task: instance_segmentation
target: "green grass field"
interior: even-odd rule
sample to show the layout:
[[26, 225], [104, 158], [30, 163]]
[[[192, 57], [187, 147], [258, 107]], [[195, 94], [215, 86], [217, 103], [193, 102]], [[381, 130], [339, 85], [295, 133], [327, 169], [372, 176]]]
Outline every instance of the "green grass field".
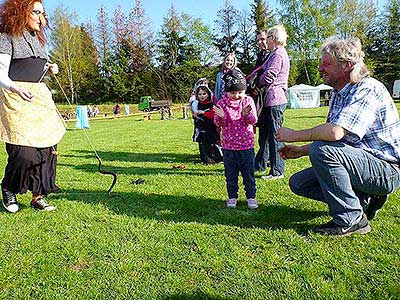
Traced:
[[[392, 194], [387, 204], [371, 224], [372, 233], [342, 238], [333, 238], [312, 234], [311, 228], [330, 219], [325, 205], [292, 194], [288, 186], [289, 175], [310, 165], [307, 158], [287, 162], [287, 176], [282, 180], [267, 182], [257, 177], [257, 195], [260, 206], [257, 211], [247, 210], [242, 185], [239, 206], [235, 211], [224, 208], [226, 193], [222, 165], [205, 166], [199, 163], [197, 144], [191, 141], [193, 126], [191, 120], [145, 121], [139, 116], [116, 119], [92, 121], [88, 133], [103, 161], [104, 169], [117, 172], [119, 176], [115, 191], [126, 199], [108, 198], [107, 191], [112, 179], [97, 172], [97, 162], [82, 131], [74, 129], [74, 123], [68, 123], [69, 129], [59, 146], [58, 181], [61, 191], [49, 197], [49, 201], [57, 206], [57, 210], [50, 213], [36, 212], [29, 208], [30, 194], [19, 195], [22, 210], [15, 215], [0, 211], [0, 299], [213, 299], [217, 300], [240, 299], [400, 299], [400, 192]], [[304, 128], [324, 122], [328, 110], [324, 108], [286, 111], [285, 127]], [[4, 149], [0, 153], [1, 169], [6, 165], [6, 153]], [[146, 179], [142, 185], [131, 184], [138, 178]]]

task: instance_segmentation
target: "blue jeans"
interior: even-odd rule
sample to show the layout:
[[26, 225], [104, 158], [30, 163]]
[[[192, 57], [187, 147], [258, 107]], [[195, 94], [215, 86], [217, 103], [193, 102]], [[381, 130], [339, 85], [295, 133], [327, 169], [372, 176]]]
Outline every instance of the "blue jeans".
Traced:
[[270, 170], [269, 174], [275, 176], [284, 175], [285, 171], [285, 161], [279, 156], [278, 151], [279, 148], [283, 147], [283, 142], [278, 142], [276, 134], [278, 128], [282, 127], [283, 123], [283, 114], [286, 108], [286, 104], [282, 104], [284, 105], [279, 105], [268, 107], [269, 113], [267, 113], [266, 125], [267, 127], [267, 140], [269, 148]]
[[396, 165], [377, 158], [371, 154], [359, 148], [355, 148], [340, 142], [317, 141], [312, 143], [309, 153], [312, 167], [301, 171], [293, 175], [290, 179], [289, 184], [291, 189], [295, 194], [324, 202], [328, 205], [330, 214], [333, 218], [334, 222], [340, 226], [352, 226], [359, 220], [363, 212], [360, 200], [357, 195], [360, 192], [365, 194], [380, 195], [389, 194], [400, 187], [400, 168]]
[[258, 119], [258, 141], [259, 149], [256, 155], [255, 160], [255, 170], [263, 172], [266, 171], [267, 165], [269, 158], [269, 146], [267, 145], [268, 129], [266, 121], [267, 121], [267, 114], [270, 113], [270, 109], [264, 108], [263, 108]]
[[246, 197], [248, 199], [256, 197], [256, 186], [254, 174], [254, 148], [246, 150], [229, 150], [223, 149], [223, 157], [225, 172], [226, 183], [227, 185], [228, 198], [232, 199], [233, 198], [237, 199], [239, 186], [238, 185], [238, 179], [239, 171], [242, 173], [243, 181]]

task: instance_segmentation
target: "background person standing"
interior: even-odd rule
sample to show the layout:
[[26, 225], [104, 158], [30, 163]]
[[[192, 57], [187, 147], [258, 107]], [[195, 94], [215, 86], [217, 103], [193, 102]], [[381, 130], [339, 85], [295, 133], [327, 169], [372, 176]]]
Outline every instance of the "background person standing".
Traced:
[[224, 96], [225, 92], [223, 77], [223, 76], [228, 70], [235, 69], [237, 66], [237, 62], [236, 57], [234, 53], [229, 53], [225, 55], [221, 68], [221, 69], [217, 74], [214, 93], [216, 99], [214, 100], [218, 101]]
[[266, 61], [268, 59], [269, 53], [267, 41], [267, 33], [264, 29], [257, 33], [257, 43], [260, 50], [257, 55], [257, 59], [253, 71], [246, 78], [248, 87], [246, 93], [254, 99], [258, 120], [256, 125], [259, 129], [258, 141], [259, 149], [255, 158], [255, 171], [261, 172], [265, 172], [269, 161], [269, 147], [266, 140], [267, 135], [266, 132], [267, 129], [266, 124], [266, 109], [264, 109], [265, 93], [265, 87], [261, 87], [259, 84], [259, 79], [263, 72], [262, 66]]
[[287, 103], [287, 99], [286, 94], [288, 86], [288, 81], [290, 64], [288, 55], [285, 48], [287, 39], [287, 35], [285, 29], [281, 24], [268, 29], [266, 34], [268, 50], [270, 51], [270, 55], [262, 67], [264, 73], [260, 76], [259, 83], [260, 87], [265, 87], [265, 96], [264, 109], [260, 118], [264, 118], [264, 128], [260, 132], [267, 144], [269, 154], [270, 168], [269, 174], [261, 177], [265, 180], [284, 178], [285, 168], [284, 160], [278, 154], [278, 149], [282, 147], [282, 143], [278, 141], [276, 135], [277, 129], [281, 127], [283, 123], [283, 116]]

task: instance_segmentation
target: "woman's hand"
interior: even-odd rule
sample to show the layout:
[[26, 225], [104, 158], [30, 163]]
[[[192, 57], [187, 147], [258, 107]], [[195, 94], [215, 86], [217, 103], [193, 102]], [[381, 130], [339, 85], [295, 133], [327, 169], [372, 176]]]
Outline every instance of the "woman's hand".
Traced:
[[55, 62], [54, 64], [50, 64], [48, 65], [49, 71], [50, 73], [54, 75], [58, 74], [59, 70], [58, 66]]
[[19, 87], [11, 86], [10, 89], [10, 91], [19, 95], [22, 99], [26, 101], [31, 102], [34, 100], [34, 95], [30, 92], [20, 88]]

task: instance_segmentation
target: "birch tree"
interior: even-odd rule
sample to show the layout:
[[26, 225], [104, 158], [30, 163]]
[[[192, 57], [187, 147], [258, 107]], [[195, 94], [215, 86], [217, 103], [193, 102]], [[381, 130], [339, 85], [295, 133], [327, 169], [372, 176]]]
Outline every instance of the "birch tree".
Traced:
[[74, 14], [70, 13], [60, 5], [55, 11], [54, 16], [55, 25], [51, 35], [52, 50], [51, 53], [52, 60], [59, 65], [60, 72], [58, 76], [60, 83], [69, 95], [70, 100], [72, 103], [76, 103], [77, 91], [76, 85], [80, 75], [80, 71], [77, 63], [81, 58], [81, 40], [80, 29], [70, 21], [77, 18]]

